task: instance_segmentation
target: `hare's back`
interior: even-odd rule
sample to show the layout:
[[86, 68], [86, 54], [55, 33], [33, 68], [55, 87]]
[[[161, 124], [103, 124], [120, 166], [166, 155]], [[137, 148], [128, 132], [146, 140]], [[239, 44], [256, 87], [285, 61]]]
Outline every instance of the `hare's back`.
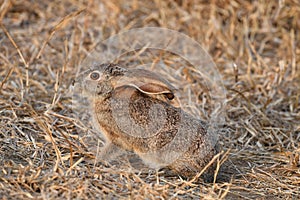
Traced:
[[113, 112], [117, 119], [121, 124], [119, 124], [121, 131], [134, 137], [145, 143], [145, 151], [150, 150], [157, 150], [171, 144], [173, 150], [182, 149], [182, 146], [187, 147], [194, 143], [194, 141], [198, 141], [199, 145], [203, 142], [206, 134], [206, 127], [205, 123], [193, 117], [180, 109], [173, 106], [165, 101], [151, 97], [131, 87], [122, 87], [112, 97], [112, 107], [114, 107]]

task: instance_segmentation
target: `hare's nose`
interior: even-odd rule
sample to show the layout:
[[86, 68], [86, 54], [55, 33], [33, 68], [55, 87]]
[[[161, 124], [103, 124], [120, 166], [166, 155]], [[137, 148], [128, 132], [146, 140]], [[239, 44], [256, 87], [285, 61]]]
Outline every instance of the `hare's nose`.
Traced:
[[83, 75], [78, 75], [77, 77], [73, 78], [71, 84], [72, 82], [73, 87], [75, 84], [81, 84], [84, 78], [83, 79]]
[[71, 85], [74, 86], [75, 86], [76, 80], [74, 79], [71, 80]]

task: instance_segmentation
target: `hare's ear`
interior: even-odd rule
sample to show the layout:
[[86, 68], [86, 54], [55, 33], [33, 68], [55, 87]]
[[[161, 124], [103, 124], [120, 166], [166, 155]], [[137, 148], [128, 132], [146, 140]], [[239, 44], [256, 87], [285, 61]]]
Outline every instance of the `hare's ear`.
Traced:
[[127, 69], [123, 68], [117, 64], [106, 64], [105, 72], [108, 73], [109, 76], [120, 76], [127, 72]]
[[143, 85], [137, 86], [139, 85], [139, 81], [136, 85], [134, 82], [131, 84], [130, 85], [134, 87], [143, 93], [148, 94], [161, 94], [165, 95], [169, 100], [175, 99], [173, 98], [175, 97], [172, 89], [168, 86], [161, 82], [151, 83], [147, 83]]
[[167, 81], [157, 74], [147, 70], [141, 69], [132, 69], [125, 73], [122, 77], [122, 78], [118, 80], [118, 86], [129, 86], [134, 87], [140, 91], [141, 92], [147, 94], [162, 94], [166, 96], [169, 100], [171, 100], [175, 97], [174, 94], [175, 88]]

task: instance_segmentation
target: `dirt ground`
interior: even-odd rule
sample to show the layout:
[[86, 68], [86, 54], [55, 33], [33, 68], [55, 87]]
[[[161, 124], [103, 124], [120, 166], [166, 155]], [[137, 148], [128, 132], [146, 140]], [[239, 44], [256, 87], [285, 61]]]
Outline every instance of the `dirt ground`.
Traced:
[[[116, 0], [108, 1], [86, 0], [44, 1], [0, 0], [0, 193], [0, 199], [176, 199], [300, 199], [300, 26], [300, 2], [296, 0], [263, 1], [221, 0], [207, 1], [161, 0], [147, 1], [138, 0], [128, 1]], [[226, 159], [220, 168], [217, 181], [207, 182], [198, 177], [187, 179], [174, 175], [168, 175], [163, 169], [157, 173], [143, 164], [131, 154], [108, 165], [94, 162], [95, 158], [94, 152], [97, 144], [102, 145], [101, 140], [92, 139], [96, 132], [91, 128], [89, 120], [84, 120], [73, 112], [70, 87], [80, 64], [89, 52], [100, 42], [119, 32], [142, 27], [160, 27], [167, 28], [183, 33], [197, 41], [211, 56], [222, 76], [222, 81], [226, 90], [226, 110], [224, 130], [220, 136], [221, 157]], [[157, 62], [162, 60], [170, 65], [177, 64], [171, 54], [155, 51], [138, 55], [148, 57], [148, 62]], [[202, 97], [206, 93], [199, 83], [191, 89]], [[178, 75], [187, 78], [194, 77], [193, 72], [184, 70]], [[140, 168], [133, 168], [129, 162], [131, 158], [139, 164]], [[136, 63], [124, 58], [126, 63]], [[203, 103], [203, 98], [196, 101]], [[208, 117], [202, 113], [201, 118]], [[206, 103], [209, 109], [209, 99]]]

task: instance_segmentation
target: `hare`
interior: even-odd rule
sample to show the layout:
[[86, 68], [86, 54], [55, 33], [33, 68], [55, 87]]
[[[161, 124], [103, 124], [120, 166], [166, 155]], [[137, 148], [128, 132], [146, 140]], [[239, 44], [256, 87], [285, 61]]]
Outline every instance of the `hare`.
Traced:
[[80, 86], [88, 98], [91, 105], [92, 113], [95, 126], [103, 135], [105, 139], [105, 145], [101, 152], [100, 159], [107, 160], [111, 160], [119, 149], [131, 151], [135, 153], [147, 164], [154, 169], [167, 168], [180, 175], [187, 177], [192, 176], [203, 169], [206, 165], [218, 151], [217, 144], [214, 137], [207, 132], [207, 127], [206, 123], [193, 117], [179, 108], [172, 106], [170, 102], [174, 97], [175, 88], [167, 81], [158, 75], [150, 71], [142, 69], [127, 69], [115, 64], [96, 64], [79, 76], [76, 82], [80, 82]]

